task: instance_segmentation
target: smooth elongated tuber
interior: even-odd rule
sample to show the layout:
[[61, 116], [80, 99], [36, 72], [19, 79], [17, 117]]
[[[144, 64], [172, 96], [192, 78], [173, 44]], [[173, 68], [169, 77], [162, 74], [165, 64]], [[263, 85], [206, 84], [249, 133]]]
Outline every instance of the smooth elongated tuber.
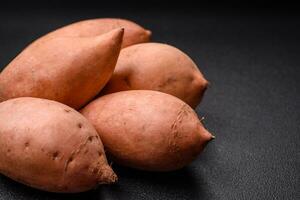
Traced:
[[200, 102], [208, 85], [208, 81], [204, 77], [195, 64], [187, 55], [178, 49], [169, 45], [157, 43], [147, 43], [130, 46], [121, 51], [116, 67], [112, 77], [101, 93], [100, 95], [102, 95], [125, 90], [155, 90], [170, 94], [179, 98], [188, 103], [191, 107], [195, 108]]
[[117, 177], [108, 164], [106, 158], [101, 140], [93, 126], [79, 113], [71, 108], [58, 102], [42, 99], [27, 97], [23, 97], [10, 100], [0, 103], [0, 173], [26, 185], [43, 190], [53, 192], [64, 192], [69, 193], [82, 192], [93, 188], [100, 184], [108, 184], [116, 181]]
[[27, 96], [32, 97], [43, 98], [58, 101], [74, 108], [78, 109], [84, 105], [100, 92], [111, 76], [116, 64], [120, 49], [124, 30], [122, 29], [116, 29], [108, 33], [100, 36], [84, 38], [62, 37], [57, 37], [38, 43], [32, 44], [23, 51], [4, 69], [0, 75], [0, 100], [3, 101], [8, 99]]
[[171, 95], [155, 91], [137, 90], [130, 90], [106, 95], [93, 101], [81, 110], [81, 113], [93, 124], [101, 138], [107, 152], [113, 160], [122, 165], [144, 170], [157, 171], [166, 171], [175, 170], [183, 167], [188, 164], [196, 158], [210, 140], [214, 138], [204, 127], [191, 107], [179, 99]]

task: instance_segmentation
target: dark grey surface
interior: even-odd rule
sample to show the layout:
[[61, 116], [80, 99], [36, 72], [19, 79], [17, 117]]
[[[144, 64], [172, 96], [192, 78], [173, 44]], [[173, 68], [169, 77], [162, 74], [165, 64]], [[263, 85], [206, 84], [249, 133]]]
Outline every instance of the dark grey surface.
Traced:
[[77, 20], [98, 17], [124, 17], [135, 21], [152, 30], [154, 40], [171, 44], [183, 50], [192, 57], [211, 84], [202, 103], [197, 109], [198, 116], [205, 116], [205, 126], [216, 135], [216, 140], [210, 143], [203, 154], [193, 163], [180, 171], [169, 173], [157, 173], [141, 172], [112, 165], [120, 177], [120, 182], [112, 186], [105, 186], [93, 191], [76, 195], [51, 194], [26, 187], [0, 175], [0, 199], [44, 200], [61, 199], [156, 199], [185, 199], [189, 200], [198, 199], [299, 199], [299, 124], [300, 100], [299, 95], [300, 47], [300, 18], [296, 16], [277, 16], [271, 13], [256, 15], [252, 13], [242, 14], [199, 12], [192, 11], [187, 13], [179, 11], [155, 12], [147, 8], [143, 12], [132, 9], [127, 11], [123, 9], [116, 10], [101, 7], [93, 9], [48, 9], [24, 11], [20, 8], [14, 11], [2, 9], [0, 13], [0, 66], [4, 67], [19, 52], [34, 39], [53, 29]]

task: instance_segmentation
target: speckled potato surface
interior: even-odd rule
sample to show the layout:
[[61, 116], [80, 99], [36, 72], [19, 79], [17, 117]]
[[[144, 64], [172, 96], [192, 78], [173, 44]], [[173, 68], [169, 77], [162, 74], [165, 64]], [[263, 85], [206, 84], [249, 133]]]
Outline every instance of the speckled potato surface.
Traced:
[[142, 90], [131, 90], [105, 95], [93, 101], [80, 111], [95, 127], [103, 142], [106, 151], [114, 161], [122, 165], [144, 170], [157, 171], [166, 171], [175, 170], [183, 167], [195, 159], [203, 150], [206, 145], [213, 137], [203, 126], [198, 117], [191, 107], [176, 97], [161, 92]]
[[113, 171], [107, 163], [101, 140], [93, 126], [79, 113], [71, 108], [58, 102], [42, 99], [28, 97], [24, 97], [10, 100], [0, 103], [0, 173], [26, 185], [43, 190], [53, 192], [64, 192], [68, 193], [81, 192], [94, 188], [99, 184], [106, 184], [115, 182], [117, 178]]
[[4, 69], [0, 75], [0, 102], [8, 99], [27, 96], [48, 99], [58, 101], [74, 108], [78, 109], [84, 105], [100, 92], [111, 76], [115, 67], [120, 50], [124, 29], [116, 29], [101, 36], [85, 38], [63, 37], [57, 37], [37, 43], [31, 45], [23, 51]]
[[155, 90], [170, 94], [181, 99], [194, 108], [200, 103], [208, 84], [208, 82], [192, 60], [185, 53], [178, 49], [169, 45], [158, 43], [145, 43], [131, 46], [121, 50], [120, 55], [115, 70], [111, 79], [102, 91], [100, 95], [102, 95], [125, 90]]

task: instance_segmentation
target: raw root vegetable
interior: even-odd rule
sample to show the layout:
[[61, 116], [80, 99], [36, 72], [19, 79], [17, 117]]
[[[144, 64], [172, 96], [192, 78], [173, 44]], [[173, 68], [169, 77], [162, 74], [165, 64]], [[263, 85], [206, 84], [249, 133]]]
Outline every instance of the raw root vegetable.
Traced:
[[0, 173], [26, 185], [43, 190], [53, 192], [62, 192], [69, 193], [82, 192], [93, 188], [100, 184], [108, 184], [116, 181], [117, 177], [108, 164], [106, 158], [101, 140], [93, 126], [79, 113], [73, 109], [67, 106], [57, 102], [38, 98], [23, 97], [10, 100], [0, 103]]
[[203, 76], [193, 61], [184, 53], [178, 49], [169, 45], [157, 43], [146, 43], [142, 44], [134, 45], [121, 50], [121, 51], [115, 70], [112, 77], [101, 93], [100, 95], [102, 95], [120, 91], [131, 90], [155, 90], [170, 94], [181, 99], [194, 108], [200, 103], [208, 84], [208, 82]]
[[201, 153], [208, 142], [214, 138], [203, 126], [193, 109], [188, 105], [179, 99], [171, 95], [155, 91], [136, 90], [115, 93], [103, 96], [93, 101], [81, 110], [81, 113], [93, 124], [101, 138], [107, 153], [111, 156], [112, 160], [122, 165], [144, 170], [157, 171], [166, 171], [175, 170], [183, 167], [192, 161]]
[[74, 108], [78, 109], [84, 105], [100, 92], [111, 76], [115, 67], [120, 50], [124, 30], [119, 28], [112, 31], [106, 34], [95, 37], [84, 38], [62, 37], [57, 37], [38, 43], [33, 44], [28, 47], [22, 52], [4, 69], [0, 75], [0, 102], [8, 99], [27, 96], [42, 98], [58, 101]]

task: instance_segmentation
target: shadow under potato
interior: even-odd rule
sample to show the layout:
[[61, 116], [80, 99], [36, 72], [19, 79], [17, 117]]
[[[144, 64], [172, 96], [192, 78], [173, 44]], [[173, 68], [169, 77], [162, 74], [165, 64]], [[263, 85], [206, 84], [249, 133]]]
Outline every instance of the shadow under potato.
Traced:
[[53, 193], [47, 192], [32, 188], [14, 181], [13, 180], [2, 175], [0, 175], [0, 185], [1, 191], [6, 191], [2, 193], [0, 193], [0, 200], [8, 199], [41, 200], [77, 200], [86, 199], [93, 200], [98, 199], [97, 196], [97, 192], [95, 195], [96, 190], [92, 190], [87, 192], [75, 194], [67, 194]]
[[[0, 186], [7, 193], [3, 194], [0, 194], [0, 199], [28, 199], [37, 200], [41, 199], [46, 200], [71, 200], [89, 199], [93, 200], [112, 199], [124, 199], [128, 200], [133, 199], [150, 199], [149, 192], [161, 199], [198, 199], [204, 195], [202, 190], [198, 187], [194, 176], [191, 171], [187, 168], [171, 172], [150, 172], [137, 170], [119, 166], [114, 164], [113, 168], [119, 177], [119, 182], [113, 185], [100, 185], [97, 189], [82, 193], [74, 194], [62, 194], [46, 192], [31, 188], [27, 186], [23, 185], [1, 175], [0, 176]], [[196, 178], [199, 182], [199, 177]]]
[[[188, 167], [176, 171], [168, 172], [154, 172], [142, 171], [124, 167], [114, 164], [113, 167], [114, 171], [118, 174], [119, 178], [119, 182], [117, 184], [110, 186], [105, 186], [100, 188], [99, 193], [100, 199], [152, 199], [148, 196], [150, 192], [153, 198], [154, 195], [159, 199], [199, 199], [200, 193], [202, 197], [203, 195], [201, 189], [197, 183], [193, 173]], [[199, 182], [199, 177], [197, 179]]]

